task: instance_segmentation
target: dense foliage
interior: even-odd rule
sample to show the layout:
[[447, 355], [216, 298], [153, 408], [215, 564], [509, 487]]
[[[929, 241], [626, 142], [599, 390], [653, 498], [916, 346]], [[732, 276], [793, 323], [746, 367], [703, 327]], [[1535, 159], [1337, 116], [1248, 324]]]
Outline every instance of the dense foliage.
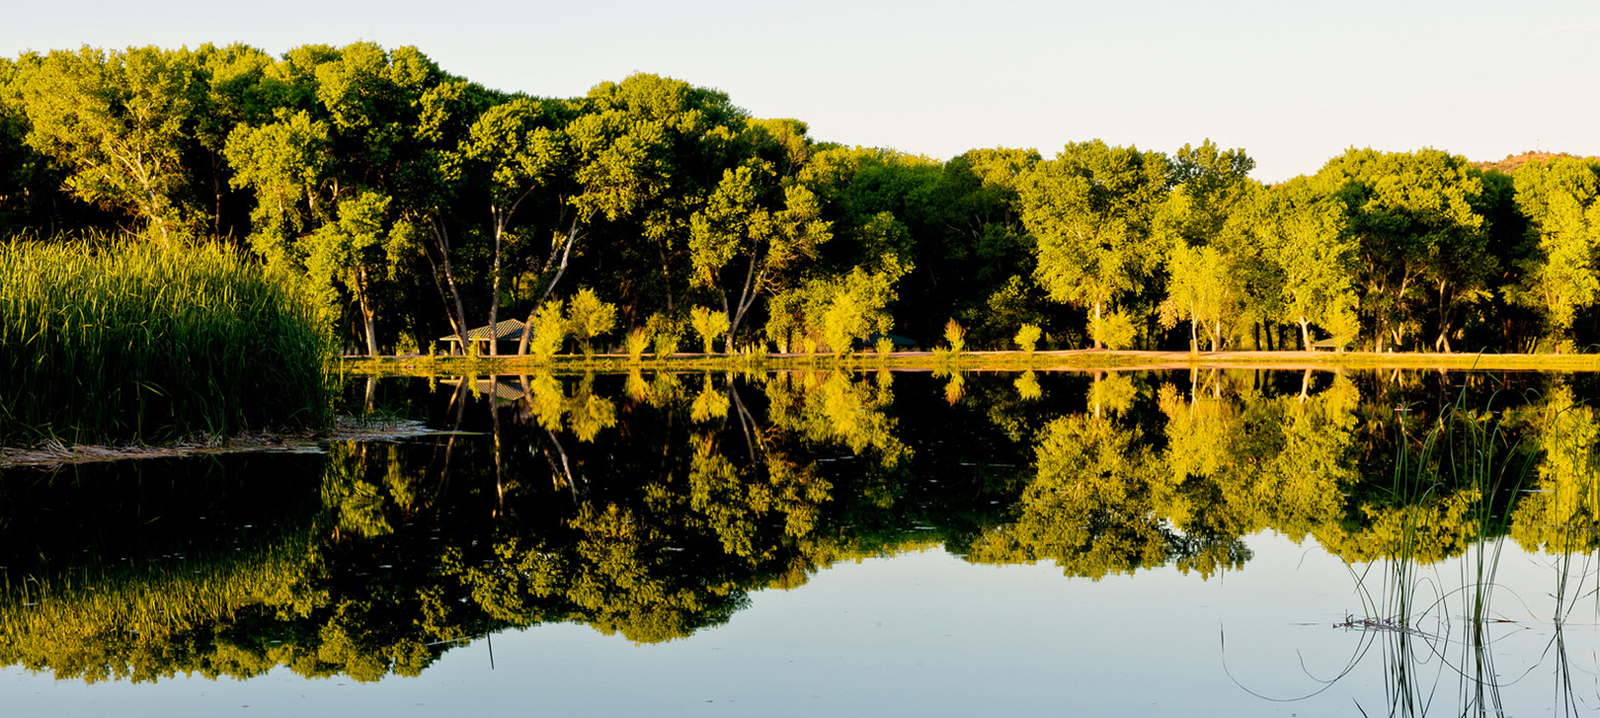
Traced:
[[[347, 347], [372, 353], [421, 350], [511, 318], [533, 325], [547, 306], [589, 288], [616, 310], [617, 326], [574, 339], [586, 347], [619, 348], [630, 330], [672, 348], [697, 315], [703, 347], [852, 350], [891, 329], [930, 347], [952, 317], [968, 328], [971, 348], [1006, 348], [1023, 324], [1040, 327], [1041, 348], [1090, 347], [1279, 349], [1311, 345], [1435, 351], [1566, 349], [1600, 340], [1597, 318], [1600, 160], [1548, 156], [1486, 167], [1436, 149], [1391, 153], [1352, 148], [1314, 174], [1268, 187], [1250, 178], [1251, 158], [1206, 142], [1167, 153], [1090, 141], [1070, 143], [1050, 157], [1031, 149], [975, 149], [947, 161], [814, 140], [802, 120], [753, 118], [721, 92], [646, 73], [596, 85], [584, 98], [542, 98], [493, 90], [445, 72], [418, 50], [358, 43], [342, 47], [307, 45], [276, 58], [252, 47], [81, 49], [0, 60], [0, 233], [45, 236], [73, 228], [131, 229], [159, 243], [199, 239], [245, 246], [268, 265], [305, 275], [320, 287]], [[553, 323], [541, 341], [554, 352], [566, 335]], [[516, 351], [531, 352], [529, 330]]]

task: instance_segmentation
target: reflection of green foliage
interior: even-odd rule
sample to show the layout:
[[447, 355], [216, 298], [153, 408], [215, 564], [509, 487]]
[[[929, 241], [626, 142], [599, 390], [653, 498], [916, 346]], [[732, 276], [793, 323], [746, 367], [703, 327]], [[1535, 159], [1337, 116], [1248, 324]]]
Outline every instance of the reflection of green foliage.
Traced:
[[1511, 536], [1524, 548], [1531, 551], [1542, 546], [1557, 552], [1592, 551], [1600, 545], [1600, 476], [1597, 472], [1596, 448], [1600, 441], [1600, 425], [1593, 408], [1575, 402], [1571, 386], [1552, 387], [1538, 405], [1530, 409], [1527, 421], [1537, 429], [1542, 456], [1537, 469], [1537, 483], [1533, 491], [1520, 501], [1512, 516]]
[[337, 443], [330, 448], [330, 460], [323, 479], [322, 500], [324, 506], [336, 512], [341, 531], [365, 538], [389, 535], [393, 529], [387, 517], [391, 502], [401, 510], [408, 509], [416, 498], [415, 476], [404, 469], [397, 447], [391, 444], [377, 444]]
[[716, 390], [708, 373], [703, 378], [701, 391], [695, 396], [691, 406], [691, 419], [697, 423], [701, 423], [726, 417], [729, 409], [730, 403], [725, 392]]
[[1419, 502], [1402, 505], [1384, 505], [1368, 504], [1361, 507], [1366, 524], [1356, 532], [1335, 524], [1317, 532], [1318, 539], [1327, 551], [1351, 563], [1368, 562], [1383, 558], [1403, 558], [1425, 564], [1460, 555], [1479, 535], [1480, 526], [1476, 518], [1477, 503], [1482, 497], [1475, 489], [1464, 488], [1452, 491], [1431, 492]]
[[[667, 372], [616, 378], [527, 376], [525, 405], [501, 409], [494, 439], [462, 434], [437, 445], [332, 444], [318, 489], [306, 484], [307, 502], [320, 495], [322, 509], [289, 534], [201, 560], [8, 583], [0, 607], [0, 660], [73, 678], [149, 680], [187, 671], [210, 676], [256, 676], [283, 665], [305, 676], [345, 675], [361, 680], [417, 673], [455, 641], [508, 627], [574, 621], [639, 642], [667, 641], [728, 620], [755, 589], [796, 587], [830, 562], [911, 550], [948, 550], [982, 563], [1053, 561], [1070, 576], [1098, 577], [1164, 565], [1205, 576], [1238, 568], [1251, 557], [1243, 538], [1263, 529], [1320, 540], [1329, 552], [1351, 561], [1400, 556], [1425, 562], [1459, 554], [1485, 531], [1479, 513], [1488, 495], [1450, 478], [1445, 461], [1424, 462], [1405, 474], [1418, 480], [1394, 491], [1390, 468], [1417, 443], [1406, 434], [1430, 419], [1406, 419], [1398, 432], [1365, 426], [1416, 389], [1395, 382], [1372, 390], [1343, 375], [1305, 384], [1322, 390], [1275, 395], [1249, 372], [1198, 373], [1188, 390], [1180, 378], [1149, 392], [1143, 375], [998, 377], [969, 375], [962, 406], [939, 415], [938, 380], [914, 375], [896, 408], [894, 375], [882, 370], [869, 378], [836, 371], [701, 379], [698, 396]], [[1591, 534], [1558, 526], [1593, 527], [1595, 416], [1560, 387], [1505, 421], [1544, 448], [1540, 489], [1515, 506], [1513, 534], [1528, 546], [1590, 548]], [[1058, 396], [1088, 391], [1084, 412], [1055, 417], [1056, 402], [1023, 401], [1016, 390], [1028, 380]], [[546, 460], [565, 481], [529, 481]], [[596, 386], [626, 389], [636, 400], [619, 405]], [[723, 421], [694, 419], [715, 396]], [[0, 507], [17, 502], [0, 483]], [[765, 397], [740, 391], [764, 383]], [[1398, 433], [1395, 447], [1373, 439]], [[0, 508], [0, 533], [12, 517]]]
[[1014, 385], [1020, 398], [1025, 401], [1034, 401], [1042, 397], [1042, 389], [1038, 382], [1036, 372], [1029, 371], [1024, 373], [1015, 380]]
[[666, 406], [677, 401], [683, 395], [683, 385], [676, 374], [669, 372], [656, 372], [653, 376], [650, 386], [649, 403], [657, 408]]
[[[150, 681], [193, 670], [212, 678], [220, 675], [257, 676], [291, 655], [287, 647], [262, 655], [231, 642], [226, 635], [214, 635], [211, 627], [264, 604], [273, 605], [294, 592], [299, 578], [296, 551], [289, 546], [276, 546], [239, 560], [195, 561], [119, 571], [110, 569], [72, 581], [28, 581], [8, 588], [0, 608], [0, 665], [22, 664], [32, 670], [52, 670], [58, 679], [80, 678], [90, 683], [106, 680]], [[207, 660], [212, 649], [228, 655], [221, 661]]]
[[1129, 375], [1118, 373], [1110, 373], [1096, 379], [1091, 385], [1089, 393], [1089, 405], [1096, 411], [1107, 411], [1119, 413], [1127, 410], [1131, 405], [1137, 393], [1137, 389]]
[[1016, 522], [987, 533], [969, 554], [979, 561], [1055, 560], [1072, 575], [1097, 576], [1170, 562], [1203, 575], [1240, 564], [1249, 554], [1238, 539], [1267, 527], [1302, 536], [1315, 529], [1343, 525], [1344, 493], [1356, 479], [1352, 432], [1355, 389], [1341, 377], [1334, 386], [1307, 401], [1225, 389], [1242, 378], [1218, 374], [1196, 385], [1205, 390], [1186, 398], [1171, 384], [1162, 385], [1155, 402], [1166, 418], [1163, 445], [1144, 440], [1131, 413], [1139, 390], [1129, 375], [1103, 377], [1089, 385], [1089, 414], [1058, 419], [1040, 432], [1036, 445], [1037, 479], [1023, 493]]
[[592, 442], [602, 429], [610, 428], [616, 424], [616, 406], [611, 400], [597, 395], [593, 389], [594, 378], [593, 374], [586, 374], [579, 383], [574, 394], [569, 401], [570, 428], [573, 434], [582, 442]]
[[642, 371], [635, 367], [630, 369], [625, 381], [625, 394], [635, 402], [643, 403], [647, 402], [650, 396], [650, 385], [643, 379]]
[[707, 435], [695, 439], [695, 451], [689, 472], [690, 510], [704, 516], [719, 538], [726, 554], [751, 559], [773, 559], [771, 543], [763, 542], [764, 550], [758, 555], [756, 539], [768, 517], [776, 513], [784, 516], [783, 535], [790, 538], [804, 538], [813, 531], [818, 515], [818, 505], [828, 499], [831, 485], [808, 468], [797, 467], [780, 456], [769, 454], [762, 477], [745, 476], [727, 458], [716, 452], [715, 444]]
[[567, 409], [566, 396], [559, 380], [548, 372], [539, 372], [524, 380], [528, 408], [540, 426], [551, 431], [560, 430], [563, 426], [563, 417]]
[[[958, 370], [947, 372], [948, 380], [944, 388], [944, 396], [947, 403], [952, 406], [960, 402], [965, 394], [965, 375]], [[941, 372], [936, 372], [937, 376]]]
[[809, 440], [820, 442], [841, 441], [858, 454], [872, 452], [884, 467], [893, 467], [912, 453], [894, 434], [896, 422], [886, 411], [893, 400], [892, 388], [884, 382], [874, 386], [855, 381], [849, 374], [835, 371], [824, 376], [817, 373], [784, 373], [767, 384], [770, 419], [779, 428], [795, 430]]
[[528, 412], [541, 427], [549, 431], [559, 431], [566, 425], [581, 442], [592, 442], [602, 429], [613, 427], [616, 422], [616, 408], [612, 400], [594, 394], [594, 374], [587, 374], [578, 382], [572, 395], [568, 396], [561, 381], [548, 372], [539, 372], [523, 378]]
[[1019, 502], [1016, 522], [998, 528], [975, 541], [969, 551], [970, 560], [987, 563], [1029, 562], [1051, 558], [1069, 574], [1099, 579], [1108, 574], [1163, 564], [1172, 554], [1177, 538], [1153, 511], [1171, 489], [1154, 469], [1158, 463], [1136, 428], [1125, 428], [1083, 416], [1058, 418], [1044, 428], [1036, 448], [1037, 478], [1026, 488]]

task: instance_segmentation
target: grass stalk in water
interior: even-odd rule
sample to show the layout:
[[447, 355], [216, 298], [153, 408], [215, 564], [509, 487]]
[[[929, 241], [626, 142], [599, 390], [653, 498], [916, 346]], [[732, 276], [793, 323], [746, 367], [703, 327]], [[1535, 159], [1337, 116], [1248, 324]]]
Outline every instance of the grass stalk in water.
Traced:
[[[1364, 575], [1357, 575], [1358, 593], [1370, 618], [1346, 623], [1353, 626], [1381, 628], [1389, 640], [1381, 641], [1390, 714], [1423, 715], [1434, 702], [1440, 674], [1427, 678], [1423, 667], [1441, 658], [1434, 670], [1452, 672], [1460, 678], [1458, 699], [1465, 713], [1497, 714], [1502, 708], [1489, 628], [1494, 624], [1493, 598], [1509, 517], [1498, 498], [1515, 494], [1528, 472], [1527, 458], [1504, 432], [1494, 412], [1469, 410], [1459, 403], [1446, 408], [1419, 444], [1402, 441], [1396, 459], [1391, 495], [1402, 521], [1389, 547], [1377, 595], [1367, 589]], [[1453, 587], [1441, 576], [1424, 576], [1425, 544], [1453, 529], [1468, 546], [1459, 560], [1459, 579]], [[1460, 526], [1451, 527], [1449, 506], [1463, 506]], [[1452, 660], [1445, 653], [1454, 644], [1461, 652]]]
[[81, 443], [114, 441], [161, 442], [196, 434], [225, 435], [245, 430], [316, 428], [330, 422], [333, 390], [328, 361], [334, 353], [331, 332], [294, 276], [250, 265], [228, 249], [212, 245], [167, 250], [147, 245], [110, 243], [15, 241], [0, 246], [0, 444], [14, 445], [52, 439]]

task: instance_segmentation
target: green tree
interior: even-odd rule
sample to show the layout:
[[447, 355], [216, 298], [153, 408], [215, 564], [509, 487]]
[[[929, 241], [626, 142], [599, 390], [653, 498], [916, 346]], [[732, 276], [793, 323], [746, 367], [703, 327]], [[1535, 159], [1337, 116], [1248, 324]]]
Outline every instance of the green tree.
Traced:
[[1225, 339], [1225, 325], [1236, 321], [1245, 307], [1250, 304], [1245, 280], [1259, 254], [1244, 226], [1257, 186], [1247, 176], [1255, 163], [1240, 149], [1221, 151], [1208, 140], [1199, 147], [1183, 146], [1175, 156], [1174, 173], [1177, 184], [1156, 212], [1153, 231], [1156, 241], [1166, 245], [1168, 292], [1161, 308], [1161, 324], [1170, 329], [1180, 319], [1188, 319], [1191, 325], [1190, 350], [1198, 350], [1199, 327], [1204, 327], [1213, 352], [1221, 349]]
[[608, 266], [615, 279], [592, 278], [619, 288], [618, 302], [632, 318], [648, 304], [673, 310], [675, 298], [692, 275], [681, 262], [690, 216], [709, 190], [707, 186], [727, 165], [724, 161], [746, 118], [722, 93], [654, 75], [636, 74], [618, 83], [600, 83], [568, 109], [573, 118], [564, 125], [567, 163], [563, 182], [550, 194], [556, 205], [544, 212], [544, 226], [554, 228], [548, 253], [531, 258], [533, 283], [547, 296], [564, 277], [580, 243], [591, 247], [591, 267]]
[[559, 130], [558, 121], [543, 103], [524, 97], [513, 97], [489, 108], [476, 118], [451, 159], [465, 164], [463, 172], [482, 185], [489, 204], [492, 266], [488, 324], [496, 327], [502, 296], [503, 262], [506, 234], [518, 210], [536, 190], [555, 184], [564, 170], [565, 138]]
[[1523, 277], [1520, 283], [1508, 290], [1513, 302], [1535, 309], [1543, 317], [1548, 334], [1553, 337], [1566, 338], [1579, 311], [1592, 306], [1600, 295], [1600, 273], [1597, 269], [1596, 253], [1600, 248], [1600, 194], [1600, 160], [1560, 157], [1547, 162], [1535, 159], [1519, 167], [1514, 174], [1517, 204], [1529, 222], [1529, 243], [1535, 248], [1521, 264]]
[[1328, 162], [1312, 180], [1321, 192], [1338, 196], [1346, 206], [1347, 227], [1358, 242], [1357, 284], [1363, 291], [1361, 310], [1373, 321], [1376, 349], [1381, 352], [1386, 341], [1404, 345], [1406, 335], [1423, 330], [1420, 311], [1430, 303], [1436, 308], [1434, 347], [1447, 352], [1456, 315], [1466, 305], [1488, 297], [1488, 280], [1498, 263], [1488, 251], [1481, 172], [1461, 157], [1434, 150], [1394, 154], [1352, 149]]
[[610, 332], [616, 326], [616, 308], [613, 304], [601, 301], [593, 289], [583, 288], [568, 303], [567, 312], [569, 331], [581, 344], [584, 355], [589, 356], [593, 354], [592, 343], [594, 339]]
[[371, 356], [379, 354], [377, 326], [378, 300], [382, 285], [393, 280], [404, 257], [416, 251], [416, 232], [408, 222], [391, 220], [390, 198], [375, 192], [367, 191], [339, 201], [336, 219], [321, 226], [301, 243], [306, 254], [303, 260], [309, 274], [320, 282], [339, 282], [353, 294], [361, 315], [367, 351]]
[[728, 333], [730, 327], [727, 314], [702, 307], [696, 306], [690, 309], [690, 323], [691, 327], [701, 339], [704, 353], [709, 354], [713, 353], [713, 345], [717, 339]]
[[1299, 325], [1302, 345], [1309, 348], [1312, 343], [1309, 325], [1316, 324], [1331, 332], [1340, 348], [1354, 339], [1359, 327], [1355, 319], [1356, 294], [1351, 279], [1356, 266], [1356, 240], [1346, 229], [1345, 207], [1337, 198], [1319, 194], [1307, 179], [1298, 178], [1273, 188], [1261, 197], [1255, 221], [1266, 255], [1278, 273], [1283, 317]]
[[[819, 245], [831, 238], [830, 223], [821, 218], [821, 206], [815, 194], [804, 185], [795, 183], [775, 184], [776, 174], [770, 163], [758, 162], [727, 170], [707, 201], [691, 218], [689, 246], [697, 281], [718, 291], [729, 321], [727, 348], [729, 354], [745, 317], [760, 295], [783, 290], [792, 274], [791, 268], [815, 257]], [[722, 276], [728, 268], [734, 273], [731, 298]]]
[[20, 99], [19, 69], [17, 63], [0, 57], [0, 231], [17, 233], [25, 229], [37, 229], [45, 226], [52, 220], [47, 209], [61, 183], [59, 173], [48, 158], [27, 143], [28, 123], [24, 106]]
[[1019, 199], [1023, 223], [1038, 241], [1036, 278], [1054, 300], [1090, 307], [1094, 347], [1099, 348], [1112, 332], [1106, 309], [1125, 293], [1132, 290], [1159, 265], [1162, 254], [1151, 240], [1150, 225], [1155, 208], [1164, 200], [1171, 185], [1170, 163], [1163, 154], [1113, 146], [1097, 141], [1070, 144], [1051, 161], [1040, 162], [1020, 179]]
[[[371, 43], [355, 43], [346, 47], [308, 46], [293, 49], [276, 63], [260, 71], [254, 90], [237, 90], [257, 123], [238, 126], [229, 135], [223, 151], [234, 173], [232, 185], [252, 190], [255, 197], [250, 245], [270, 262], [302, 266], [312, 251], [302, 245], [325, 225], [339, 222], [340, 208], [363, 197], [388, 197], [384, 215], [393, 228], [407, 227], [406, 255], [391, 255], [388, 275], [395, 286], [417, 286], [415, 264], [426, 257], [438, 268], [435, 280], [452, 326], [465, 347], [465, 314], [452, 259], [453, 251], [441, 219], [453, 190], [440, 145], [452, 149], [466, 129], [462, 119], [469, 111], [441, 112], [450, 97], [459, 105], [471, 104], [470, 87], [449, 81], [433, 62], [414, 48], [404, 47], [389, 52]], [[431, 235], [434, 241], [426, 244], [419, 238]]]
[[29, 121], [28, 144], [71, 170], [66, 183], [73, 195], [85, 201], [127, 211], [163, 242], [189, 234], [203, 212], [193, 204], [191, 171], [182, 160], [192, 141], [196, 119], [206, 104], [206, 86], [202, 68], [192, 53], [148, 47], [109, 52], [85, 46], [77, 51], [55, 51], [44, 57], [25, 58], [18, 78], [22, 105]]

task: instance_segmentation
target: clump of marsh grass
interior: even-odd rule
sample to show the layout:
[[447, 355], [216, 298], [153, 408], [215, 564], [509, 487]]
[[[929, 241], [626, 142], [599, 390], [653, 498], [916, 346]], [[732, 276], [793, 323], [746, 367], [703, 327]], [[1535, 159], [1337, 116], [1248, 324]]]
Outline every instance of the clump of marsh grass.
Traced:
[[[1362, 573], [1355, 576], [1366, 616], [1351, 616], [1335, 627], [1373, 631], [1390, 638], [1381, 645], [1388, 679], [1386, 691], [1391, 714], [1425, 713], [1436, 686], [1420, 674], [1435, 657], [1460, 678], [1459, 697], [1465, 713], [1501, 713], [1500, 682], [1494, 664], [1492, 626], [1509, 622], [1497, 616], [1494, 606], [1499, 567], [1510, 517], [1500, 498], [1517, 494], [1528, 476], [1530, 455], [1503, 427], [1496, 412], [1468, 409], [1460, 399], [1447, 408], [1415, 449], [1402, 439], [1395, 465], [1393, 495], [1399, 520], [1383, 548], [1386, 558], [1374, 591]], [[1421, 565], [1432, 553], [1423, 546], [1439, 531], [1456, 531], [1467, 548], [1457, 562], [1460, 574], [1453, 582], [1441, 575], [1428, 575]], [[1430, 517], [1426, 506], [1463, 501], [1459, 515]], [[1452, 528], [1430, 524], [1440, 521], [1461, 524]], [[1453, 645], [1458, 655], [1448, 654]]]
[[198, 434], [225, 435], [247, 430], [324, 428], [331, 421], [334, 384], [329, 362], [335, 354], [333, 335], [295, 276], [251, 265], [225, 247], [207, 245], [168, 249], [133, 243], [92, 244], [79, 241], [14, 241], [0, 245], [0, 444], [14, 445], [53, 439], [76, 443], [167, 442]]

